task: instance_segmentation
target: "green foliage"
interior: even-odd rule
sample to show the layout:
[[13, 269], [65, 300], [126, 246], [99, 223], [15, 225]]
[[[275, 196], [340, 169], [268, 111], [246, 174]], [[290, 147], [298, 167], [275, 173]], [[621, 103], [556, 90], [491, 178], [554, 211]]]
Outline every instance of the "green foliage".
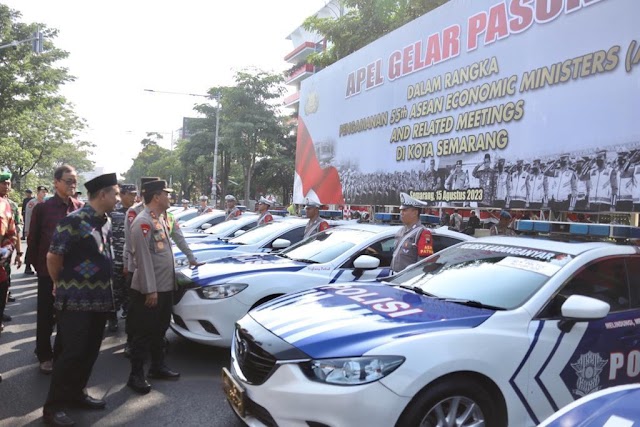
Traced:
[[72, 105], [58, 93], [60, 86], [74, 80], [66, 68], [54, 66], [56, 62], [67, 57], [68, 53], [56, 48], [52, 41], [57, 35], [57, 30], [47, 28], [42, 24], [27, 24], [20, 22], [20, 13], [0, 4], [0, 44], [29, 39], [38, 26], [45, 35], [44, 52], [38, 55], [31, 52], [31, 43], [24, 43], [17, 47], [0, 50], [0, 167], [12, 171], [14, 185], [18, 192], [25, 182], [52, 182], [54, 168], [67, 161], [81, 172], [93, 169], [93, 165], [88, 159], [88, 154], [93, 145], [86, 141], [77, 140], [76, 135], [84, 126], [84, 122], [74, 114]]
[[342, 4], [348, 12], [337, 18], [321, 18], [314, 16], [307, 18], [303, 25], [305, 29], [320, 34], [329, 42], [329, 46], [325, 51], [314, 53], [308, 57], [308, 62], [317, 66], [325, 67], [354, 52], [392, 31], [447, 2], [449, 0], [342, 0]]

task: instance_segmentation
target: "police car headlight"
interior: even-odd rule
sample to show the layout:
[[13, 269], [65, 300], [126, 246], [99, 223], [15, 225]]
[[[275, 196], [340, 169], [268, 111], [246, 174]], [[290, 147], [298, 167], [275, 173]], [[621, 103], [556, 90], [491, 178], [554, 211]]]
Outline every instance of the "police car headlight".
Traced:
[[249, 286], [246, 284], [222, 284], [220, 285], [216, 285], [203, 287], [198, 290], [199, 296], [204, 299], [222, 299], [231, 297], [237, 294]]
[[388, 375], [400, 366], [406, 359], [400, 356], [362, 356], [364, 357], [313, 360], [302, 365], [302, 370], [309, 379], [320, 382], [337, 385], [359, 385], [374, 382]]
[[189, 266], [189, 262], [188, 258], [176, 258], [175, 261], [175, 266], [178, 267], [182, 267]]

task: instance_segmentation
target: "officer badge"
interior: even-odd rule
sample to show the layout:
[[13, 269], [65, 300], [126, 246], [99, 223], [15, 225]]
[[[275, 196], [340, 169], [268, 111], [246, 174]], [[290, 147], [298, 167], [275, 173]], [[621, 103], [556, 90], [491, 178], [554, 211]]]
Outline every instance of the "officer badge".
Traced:
[[151, 228], [152, 227], [148, 224], [141, 224], [141, 229], [144, 236], [146, 237], [149, 232]]
[[575, 363], [571, 363], [572, 368], [575, 370], [577, 376], [576, 389], [573, 390], [574, 394], [580, 396], [584, 396], [600, 389], [600, 374], [608, 362], [608, 360], [601, 357], [599, 353], [594, 353], [590, 351], [589, 352], [581, 355]]

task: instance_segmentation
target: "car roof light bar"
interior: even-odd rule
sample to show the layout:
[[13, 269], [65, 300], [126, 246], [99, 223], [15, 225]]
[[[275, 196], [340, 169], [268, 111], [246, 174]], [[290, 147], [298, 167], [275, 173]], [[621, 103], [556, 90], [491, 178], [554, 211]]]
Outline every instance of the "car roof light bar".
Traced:
[[514, 229], [517, 231], [550, 234], [560, 234], [601, 238], [626, 239], [640, 239], [640, 227], [628, 226], [629, 225], [606, 224], [578, 223], [564, 222], [543, 221], [523, 220], [519, 220], [515, 222]]

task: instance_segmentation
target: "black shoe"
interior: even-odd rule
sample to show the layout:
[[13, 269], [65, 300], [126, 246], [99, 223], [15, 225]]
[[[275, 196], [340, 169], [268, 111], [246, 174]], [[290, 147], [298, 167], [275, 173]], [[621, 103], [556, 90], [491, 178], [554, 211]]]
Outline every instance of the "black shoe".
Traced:
[[146, 380], [143, 375], [130, 375], [127, 385], [129, 387], [135, 391], [140, 394], [147, 394], [151, 391], [151, 386]]
[[176, 380], [180, 377], [179, 373], [172, 370], [166, 366], [163, 366], [155, 368], [150, 368], [147, 376], [148, 378], [157, 379]]
[[67, 415], [64, 411], [57, 411], [51, 413], [45, 412], [43, 416], [44, 423], [48, 425], [61, 426], [74, 426], [75, 422], [70, 418]]
[[33, 275], [36, 273], [31, 269], [26, 269], [24, 272], [24, 274], [29, 275]]
[[129, 343], [126, 343], [124, 349], [123, 353], [124, 357], [128, 358], [128, 360], [131, 356], [131, 349]]
[[94, 398], [88, 395], [86, 395], [80, 399], [79, 399], [74, 402], [80, 407], [88, 409], [104, 409], [106, 406], [106, 402], [103, 400]]
[[108, 322], [108, 330], [111, 332], [116, 332], [118, 329], [118, 324], [117, 319], [109, 319]]
[[3, 321], [7, 322], [12, 321], [12, 317], [5, 313], [3, 313], [2, 317], [2, 321]]
[[7, 302], [14, 303], [16, 299], [12, 295], [10, 291], [8, 294]]
[[119, 316], [123, 319], [126, 319], [127, 317], [128, 311], [124, 309], [123, 309], [121, 313], [121, 316]]

